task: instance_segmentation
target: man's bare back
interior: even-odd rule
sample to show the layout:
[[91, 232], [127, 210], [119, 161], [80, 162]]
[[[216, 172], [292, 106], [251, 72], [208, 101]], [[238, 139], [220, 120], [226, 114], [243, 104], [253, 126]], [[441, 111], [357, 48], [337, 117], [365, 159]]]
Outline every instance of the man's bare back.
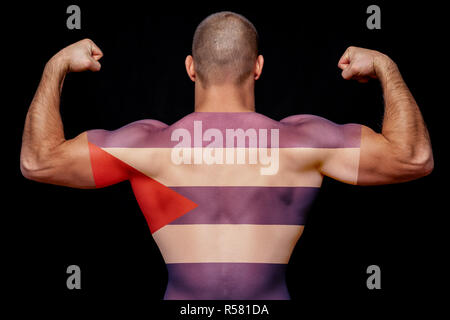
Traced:
[[285, 279], [285, 268], [293, 249], [303, 230], [307, 212], [321, 184], [323, 175], [318, 170], [318, 154], [332, 150], [336, 157], [343, 157], [353, 167], [348, 170], [347, 182], [356, 183], [361, 129], [359, 125], [336, 125], [322, 118], [310, 115], [296, 115], [278, 122], [255, 112], [226, 113], [194, 112], [170, 126], [154, 120], [138, 121], [115, 131], [94, 130], [88, 132], [92, 167], [97, 188], [125, 180], [129, 180], [155, 240], [165, 260], [170, 275], [165, 299], [289, 299]]
[[377, 51], [353, 47], [348, 48], [338, 62], [343, 78], [366, 82], [371, 78], [380, 80], [385, 102], [385, 114], [380, 134], [363, 125], [355, 124], [339, 125], [315, 115], [294, 115], [278, 122], [255, 112], [254, 83], [261, 75], [264, 59], [257, 52], [257, 36], [255, 27], [242, 16], [227, 11], [209, 16], [197, 27], [193, 44], [193, 55], [186, 58], [186, 71], [195, 84], [195, 111], [170, 126], [156, 120], [140, 120], [114, 131], [90, 130], [72, 139], [65, 140], [59, 108], [61, 87], [68, 72], [99, 71], [102, 51], [88, 38], [63, 49], [49, 60], [27, 115], [23, 137], [20, 166], [25, 177], [36, 181], [77, 188], [99, 188], [129, 180], [153, 237], [160, 249], [169, 271], [169, 281], [165, 299], [289, 299], [285, 278], [285, 270], [294, 246], [302, 234], [307, 212], [325, 175], [348, 184], [375, 185], [408, 181], [427, 175], [433, 170], [433, 157], [427, 129], [415, 100], [404, 82], [396, 65], [389, 57]]

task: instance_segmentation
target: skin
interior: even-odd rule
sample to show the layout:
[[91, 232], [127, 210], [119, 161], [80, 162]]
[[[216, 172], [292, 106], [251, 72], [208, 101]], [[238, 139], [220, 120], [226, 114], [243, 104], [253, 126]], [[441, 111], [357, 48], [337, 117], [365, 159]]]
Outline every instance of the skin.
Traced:
[[[373, 185], [403, 182], [425, 176], [433, 170], [433, 156], [428, 132], [418, 106], [403, 79], [396, 64], [387, 56], [377, 51], [354, 47], [349, 47], [337, 63], [342, 72], [342, 77], [347, 80], [356, 80], [363, 83], [373, 79], [378, 79], [382, 86], [385, 103], [385, 111], [381, 133], [377, 133], [366, 126], [362, 126], [359, 168], [357, 185]], [[95, 188], [90, 161], [86, 131], [73, 139], [65, 139], [59, 110], [60, 102], [60, 95], [65, 76], [70, 72], [99, 71], [101, 66], [99, 60], [104, 54], [90, 39], [84, 39], [63, 49], [50, 59], [46, 65], [41, 80], [26, 117], [22, 143], [20, 165], [22, 173], [26, 178], [41, 182], [80, 188]], [[209, 86], [206, 90], [197, 77], [193, 58], [188, 56], [185, 62], [188, 75], [195, 84], [195, 112], [245, 112], [254, 111], [254, 83], [261, 76], [264, 60], [260, 54], [255, 62], [254, 71], [242, 85], [225, 84], [218, 86]], [[318, 169], [322, 174], [345, 182], [346, 163], [338, 158], [331, 151], [322, 153], [316, 160]]]
[[[262, 55], [258, 55], [254, 68], [253, 75], [247, 78], [241, 86], [237, 86], [232, 84], [228, 84], [217, 86], [210, 86], [206, 89], [201, 83], [196, 74], [195, 69], [195, 64], [192, 56], [188, 55], [186, 58], [185, 63], [187, 73], [190, 78], [195, 84], [195, 112], [244, 112], [255, 111], [255, 104], [254, 89], [255, 81], [259, 79], [261, 75], [264, 63], [264, 59]], [[218, 105], [217, 101], [224, 102], [224, 103]]]

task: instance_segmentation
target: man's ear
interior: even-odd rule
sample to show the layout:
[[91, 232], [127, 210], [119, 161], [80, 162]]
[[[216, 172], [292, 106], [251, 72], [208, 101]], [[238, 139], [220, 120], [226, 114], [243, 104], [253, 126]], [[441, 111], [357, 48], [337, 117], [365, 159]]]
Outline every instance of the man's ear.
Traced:
[[254, 80], [258, 80], [261, 75], [264, 63], [264, 59], [262, 55], [259, 55], [257, 58], [255, 65], [254, 72]]
[[188, 55], [185, 60], [185, 65], [187, 73], [190, 79], [194, 82], [196, 81], [196, 75], [194, 65], [194, 61], [192, 56], [190, 55]]

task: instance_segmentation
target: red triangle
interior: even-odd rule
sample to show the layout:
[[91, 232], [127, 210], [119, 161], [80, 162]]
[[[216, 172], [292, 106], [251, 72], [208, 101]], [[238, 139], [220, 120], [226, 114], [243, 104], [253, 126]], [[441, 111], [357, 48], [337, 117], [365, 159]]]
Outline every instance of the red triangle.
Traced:
[[152, 234], [169, 223], [197, 207], [198, 205], [189, 199], [181, 195], [170, 188], [147, 176], [93, 144], [89, 142], [89, 146], [91, 157], [91, 161], [95, 182], [97, 187], [102, 187], [128, 179], [130, 180], [135, 196], [142, 211], [146, 219]]
[[189, 199], [153, 179], [148, 177], [134, 169], [135, 173], [130, 178], [131, 183], [135, 196], [142, 211], [146, 219], [152, 234], [164, 226], [181, 216], [197, 207], [198, 205]]

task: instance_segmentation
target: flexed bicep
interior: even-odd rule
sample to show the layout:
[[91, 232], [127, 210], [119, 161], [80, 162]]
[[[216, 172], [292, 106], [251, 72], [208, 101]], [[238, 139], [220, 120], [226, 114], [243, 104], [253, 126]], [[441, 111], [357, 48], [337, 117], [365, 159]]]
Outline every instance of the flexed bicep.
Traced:
[[322, 131], [328, 132], [328, 136], [332, 136], [332, 139], [328, 139], [326, 148], [323, 148], [319, 154], [319, 171], [324, 175], [339, 181], [350, 184], [357, 184], [359, 175], [361, 136], [361, 125], [357, 124], [350, 124], [340, 125], [327, 121]]
[[361, 148], [359, 165], [358, 180], [358, 185], [374, 185], [398, 183], [413, 180], [423, 175], [421, 170], [422, 166], [421, 162], [415, 163], [406, 158], [384, 135], [377, 133], [368, 127], [363, 126], [361, 137]]
[[75, 43], [61, 50], [48, 61], [44, 69], [40, 82], [27, 113], [22, 140], [20, 160], [20, 168], [24, 177], [35, 181], [79, 188], [93, 188], [97, 186], [91, 163], [92, 158], [88, 141], [87, 133], [85, 132], [70, 140], [65, 139], [62, 121], [60, 114], [60, 96], [65, 76], [70, 72], [79, 72], [88, 70], [99, 71], [100, 65], [99, 60], [103, 54], [93, 41], [86, 39]]
[[44, 156], [38, 161], [33, 161], [34, 164], [27, 165], [27, 159], [22, 160], [22, 172], [24, 176], [32, 180], [40, 182], [77, 188], [95, 188], [95, 184], [91, 164], [90, 155], [87, 137], [87, 133], [85, 132], [72, 139], [68, 140], [50, 149], [47, 149]]
[[38, 167], [25, 170], [22, 172], [30, 179], [40, 182], [71, 187], [84, 189], [95, 188], [100, 188], [112, 185], [128, 179], [129, 171], [129, 167], [121, 161], [105, 151], [93, 141], [89, 139], [90, 136], [99, 137], [106, 139], [113, 135], [113, 131], [99, 130], [92, 130], [83, 133], [72, 139], [68, 140], [46, 152], [45, 160]]
[[360, 144], [358, 148], [342, 149], [342, 148], [326, 150], [322, 156], [320, 169], [321, 173], [334, 179], [347, 183], [361, 185], [377, 185], [398, 183], [412, 180], [420, 176], [420, 170], [421, 163], [415, 164], [409, 161], [404, 161], [403, 155], [398, 153], [398, 149], [393, 146], [382, 134], [377, 133], [367, 126], [361, 125]]
[[[349, 47], [339, 61], [338, 67], [342, 69], [342, 75], [344, 79], [354, 79], [364, 83], [373, 78], [377, 78], [380, 82], [383, 92], [385, 111], [381, 133], [377, 133], [368, 127], [362, 126], [361, 131], [360, 157], [358, 165], [358, 175], [356, 183], [360, 185], [373, 185], [403, 182], [419, 178], [427, 175], [433, 171], [434, 163], [430, 139], [426, 126], [418, 106], [402, 77], [396, 64], [386, 55], [374, 50], [354, 47]], [[339, 175], [341, 171], [344, 176], [349, 164], [332, 154], [324, 159], [325, 166], [338, 167], [332, 172]]]

